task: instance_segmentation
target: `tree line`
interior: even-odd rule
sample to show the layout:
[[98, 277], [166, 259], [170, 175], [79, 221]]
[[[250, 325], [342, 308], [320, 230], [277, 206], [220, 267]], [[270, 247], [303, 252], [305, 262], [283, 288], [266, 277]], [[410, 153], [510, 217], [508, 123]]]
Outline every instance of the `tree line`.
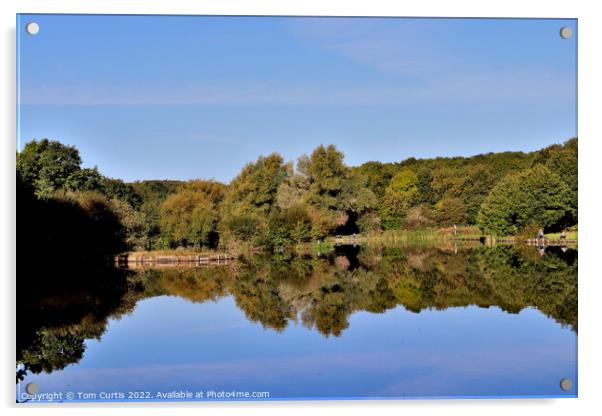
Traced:
[[[228, 185], [212, 180], [148, 180], [129, 183], [102, 175], [97, 168], [84, 168], [78, 150], [74, 147], [46, 139], [29, 141], [17, 156], [17, 194], [20, 224], [29, 231], [20, 239], [27, 242], [43, 240], [74, 244], [89, 248], [101, 241], [106, 245], [101, 250], [110, 253], [128, 249], [171, 249], [179, 247], [209, 248], [262, 247], [272, 249], [296, 243], [355, 233], [376, 233], [386, 230], [476, 225], [487, 235], [514, 235], [532, 227], [540, 227], [547, 231], [558, 231], [577, 223], [577, 163], [578, 139], [574, 138], [562, 144], [556, 144], [534, 152], [507, 152], [482, 154], [470, 157], [409, 158], [398, 163], [368, 162], [356, 167], [346, 166], [343, 154], [333, 145], [322, 145], [293, 162], [287, 162], [277, 153], [259, 157], [256, 161], [248, 163]], [[73, 218], [80, 218], [77, 226], [72, 225]], [[29, 222], [34, 215], [38, 221]]]

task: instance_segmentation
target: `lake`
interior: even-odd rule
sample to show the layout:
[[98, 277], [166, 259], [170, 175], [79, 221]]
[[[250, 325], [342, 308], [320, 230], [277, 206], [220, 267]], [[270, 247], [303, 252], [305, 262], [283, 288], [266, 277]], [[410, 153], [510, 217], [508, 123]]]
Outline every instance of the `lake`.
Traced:
[[[334, 252], [303, 255], [292, 253], [253, 257], [218, 266], [138, 269], [47, 270], [37, 281], [50, 282], [67, 277], [70, 283], [56, 288], [50, 284], [19, 284], [17, 321], [17, 401], [68, 401], [233, 400], [504, 397], [577, 397], [577, 250], [548, 247], [542, 253], [533, 247], [467, 247], [448, 245], [440, 247], [340, 246]], [[25, 396], [26, 386], [31, 383], [36, 383], [37, 395]], [[566, 391], [560, 388], [561, 379], [570, 378], [573, 386]]]

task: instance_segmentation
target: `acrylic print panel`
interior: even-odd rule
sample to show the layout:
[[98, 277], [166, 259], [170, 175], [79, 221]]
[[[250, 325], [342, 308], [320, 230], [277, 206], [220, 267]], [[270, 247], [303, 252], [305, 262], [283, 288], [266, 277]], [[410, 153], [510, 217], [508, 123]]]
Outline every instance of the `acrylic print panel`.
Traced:
[[347, 399], [577, 397], [577, 173], [576, 74], [577, 20], [567, 19], [501, 19], [40, 15], [18, 15], [18, 150], [16, 166], [18, 211], [17, 402]]

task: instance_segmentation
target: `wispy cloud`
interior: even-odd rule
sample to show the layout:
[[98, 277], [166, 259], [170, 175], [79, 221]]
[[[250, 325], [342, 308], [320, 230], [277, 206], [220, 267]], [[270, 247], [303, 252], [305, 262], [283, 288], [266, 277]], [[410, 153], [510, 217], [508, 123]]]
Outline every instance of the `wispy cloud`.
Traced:
[[175, 105], [339, 105], [343, 106], [408, 104], [412, 102], [487, 103], [512, 100], [547, 99], [574, 99], [574, 87], [571, 80], [558, 78], [552, 74], [544, 74], [526, 71], [519, 73], [462, 74], [448, 77], [435, 78], [419, 85], [396, 86], [364, 85], [346, 87], [332, 86], [254, 84], [256, 85], [219, 87], [215, 86], [161, 87], [140, 88], [109, 86], [93, 86], [80, 84], [58, 85], [49, 85], [37, 88], [27, 87], [21, 91], [21, 105], [60, 106], [114, 106]]
[[[343, 57], [351, 61], [383, 72], [410, 77], [424, 77], [459, 66], [460, 60], [456, 51], [451, 50], [444, 34], [447, 24], [442, 21], [429, 21], [421, 19], [320, 19], [316, 20], [299, 20], [291, 22], [290, 28], [298, 37], [317, 47]], [[436, 37], [437, 41], [432, 40]]]

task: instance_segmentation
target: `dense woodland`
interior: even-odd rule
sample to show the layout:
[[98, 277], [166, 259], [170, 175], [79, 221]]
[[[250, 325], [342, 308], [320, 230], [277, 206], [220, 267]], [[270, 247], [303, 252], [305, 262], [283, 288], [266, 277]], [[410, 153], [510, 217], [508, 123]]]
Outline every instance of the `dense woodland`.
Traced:
[[243, 167], [240, 173], [228, 184], [203, 179], [186, 181], [150, 180], [129, 183], [103, 176], [97, 168], [84, 168], [77, 148], [46, 139], [29, 141], [17, 156], [18, 242], [21, 254], [35, 247], [70, 248], [73, 257], [90, 258], [130, 250], [171, 249], [185, 247], [200, 249], [254, 247], [272, 249], [300, 242], [322, 240], [330, 236], [400, 230], [448, 227], [454, 225], [477, 225], [485, 235], [513, 235], [539, 227], [547, 231], [558, 231], [577, 224], [577, 164], [578, 140], [574, 137], [563, 144], [556, 144], [535, 152], [503, 152], [464, 157], [421, 159], [410, 158], [397, 163], [370, 162], [354, 167], [345, 166], [343, 154], [333, 145], [321, 146], [294, 162], [287, 162], [277, 153], [261, 157]]

